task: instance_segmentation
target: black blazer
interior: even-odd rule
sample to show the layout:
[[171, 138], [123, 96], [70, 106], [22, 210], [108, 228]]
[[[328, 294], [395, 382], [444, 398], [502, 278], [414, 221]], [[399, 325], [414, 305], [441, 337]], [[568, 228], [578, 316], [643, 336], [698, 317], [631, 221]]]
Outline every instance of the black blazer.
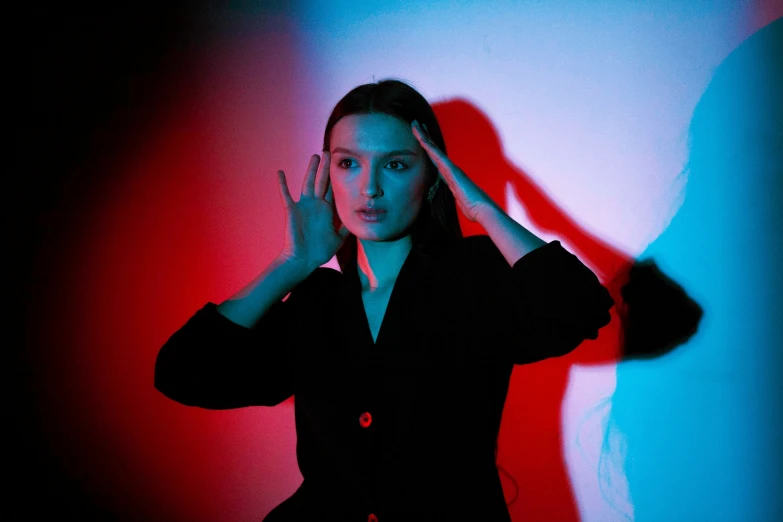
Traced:
[[213, 409], [276, 405], [294, 395], [298, 464], [304, 480], [299, 489], [265, 518], [267, 522], [300, 520], [372, 522], [455, 520], [510, 521], [495, 461], [495, 446], [513, 365], [530, 363], [568, 353], [586, 339], [597, 339], [598, 330], [609, 323], [613, 300], [592, 272], [556, 240], [536, 249], [510, 266], [487, 235], [466, 237], [439, 255], [426, 258], [412, 249], [398, 274], [375, 345], [364, 311], [358, 277], [319, 267], [284, 300], [275, 304], [252, 330], [236, 324], [219, 314], [214, 303], [207, 303], [163, 345], [156, 360], [155, 388], [181, 404]]

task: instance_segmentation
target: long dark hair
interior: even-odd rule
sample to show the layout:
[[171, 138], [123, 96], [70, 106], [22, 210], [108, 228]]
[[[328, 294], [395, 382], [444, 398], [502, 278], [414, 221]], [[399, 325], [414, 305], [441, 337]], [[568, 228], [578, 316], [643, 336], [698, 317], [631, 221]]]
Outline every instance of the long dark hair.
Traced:
[[[442, 151], [446, 152], [446, 147], [441, 130], [433, 109], [424, 97], [410, 85], [396, 79], [387, 79], [374, 83], [364, 84], [354, 88], [336, 104], [327, 122], [324, 134], [323, 151], [330, 151], [330, 136], [332, 128], [342, 118], [349, 115], [379, 113], [394, 116], [410, 125], [414, 119], [426, 126], [431, 138]], [[453, 195], [442, 180], [431, 203], [425, 199], [420, 212], [411, 228], [413, 248], [418, 253], [424, 256], [430, 256], [446, 248], [463, 237], [459, 224], [456, 203]], [[338, 264], [344, 274], [356, 271], [357, 247], [357, 238], [351, 233], [337, 253]], [[434, 183], [438, 175], [437, 167], [425, 157], [428, 186]]]

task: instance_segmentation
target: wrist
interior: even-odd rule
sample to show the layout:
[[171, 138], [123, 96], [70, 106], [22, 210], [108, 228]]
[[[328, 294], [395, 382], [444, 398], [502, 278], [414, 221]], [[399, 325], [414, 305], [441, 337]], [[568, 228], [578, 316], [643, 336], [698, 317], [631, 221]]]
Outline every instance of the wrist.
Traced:
[[505, 212], [493, 202], [484, 205], [476, 214], [476, 221], [485, 228], [488, 223], [495, 222], [498, 220], [501, 214], [505, 215]]
[[280, 253], [276, 258], [274, 262], [277, 266], [283, 267], [292, 273], [297, 275], [304, 279], [318, 267], [313, 267], [306, 261], [296, 257], [282, 253]]

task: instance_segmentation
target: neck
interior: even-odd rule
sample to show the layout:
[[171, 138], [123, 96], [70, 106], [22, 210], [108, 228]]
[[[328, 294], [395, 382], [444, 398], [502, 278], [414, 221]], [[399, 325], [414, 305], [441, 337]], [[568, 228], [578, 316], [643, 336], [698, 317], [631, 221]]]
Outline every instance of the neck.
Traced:
[[387, 241], [383, 242], [357, 239], [357, 269], [363, 290], [374, 290], [386, 288], [393, 285], [412, 247], [412, 240], [409, 235], [395, 241]]

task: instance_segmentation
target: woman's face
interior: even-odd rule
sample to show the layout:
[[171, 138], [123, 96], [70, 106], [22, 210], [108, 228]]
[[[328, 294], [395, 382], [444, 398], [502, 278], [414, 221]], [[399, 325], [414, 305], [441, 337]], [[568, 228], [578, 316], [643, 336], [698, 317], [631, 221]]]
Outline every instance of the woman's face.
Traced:
[[[420, 146], [406, 122], [386, 114], [360, 114], [346, 116], [340, 119], [331, 130], [330, 141], [331, 152], [330, 175], [336, 209], [340, 219], [347, 229], [359, 239], [378, 241], [395, 240], [405, 236], [418, 215], [427, 189], [426, 154]], [[374, 214], [362, 212], [362, 207], [373, 207], [381, 212]]]

